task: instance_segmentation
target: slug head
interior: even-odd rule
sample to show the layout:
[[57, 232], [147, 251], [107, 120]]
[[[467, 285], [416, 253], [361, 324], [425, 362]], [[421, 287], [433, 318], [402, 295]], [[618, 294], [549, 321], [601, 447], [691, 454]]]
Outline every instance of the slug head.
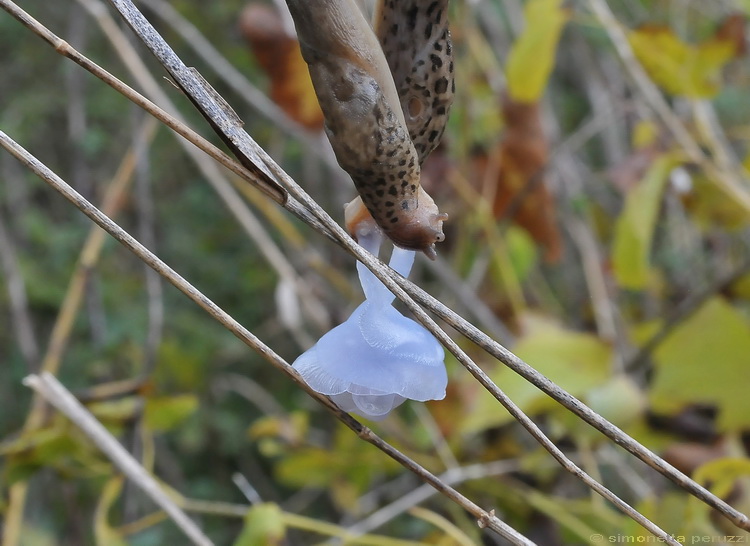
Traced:
[[395, 215], [398, 221], [381, 226], [389, 238], [398, 246], [405, 249], [421, 251], [433, 261], [436, 257], [435, 243], [442, 242], [445, 238], [443, 231], [443, 222], [448, 219], [448, 214], [440, 212], [432, 198], [420, 187], [417, 195], [417, 199], [404, 202], [414, 207], [404, 211], [400, 214]]
[[392, 241], [397, 246], [408, 250], [423, 251], [428, 258], [434, 260], [436, 256], [435, 243], [443, 241], [445, 237], [441, 226], [448, 218], [447, 213], [440, 213], [436, 205], [430, 196], [420, 188], [419, 195], [419, 201], [409, 199], [408, 203], [419, 203], [415, 208], [397, 216], [399, 222], [378, 225], [360, 197], [356, 198], [345, 206], [345, 223], [347, 230], [353, 238], [359, 242], [362, 237], [370, 237], [373, 232], [382, 230]]

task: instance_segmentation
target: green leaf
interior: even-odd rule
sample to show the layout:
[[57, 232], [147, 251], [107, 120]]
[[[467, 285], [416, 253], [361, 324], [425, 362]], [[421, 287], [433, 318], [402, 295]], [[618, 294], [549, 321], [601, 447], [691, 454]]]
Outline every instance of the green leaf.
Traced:
[[693, 404], [714, 404], [719, 410], [717, 425], [723, 431], [737, 431], [750, 427], [750, 397], [746, 388], [750, 382], [750, 367], [747, 362], [750, 351], [750, 325], [744, 317], [723, 299], [717, 297], [710, 300], [695, 313], [676, 328], [672, 333], [654, 352], [655, 372], [649, 396], [653, 410], [667, 414], [677, 413], [685, 406]]
[[505, 241], [508, 247], [509, 256], [517, 277], [522, 282], [528, 275], [537, 261], [537, 247], [533, 239], [526, 230], [513, 225], [510, 225], [505, 234]]
[[94, 475], [108, 474], [112, 471], [109, 463], [103, 460], [98, 450], [79, 432], [69, 426], [66, 420], [59, 418], [48, 428], [27, 431], [11, 442], [3, 443], [0, 449], [0, 455], [7, 457], [7, 462], [4, 468], [4, 478], [10, 483], [26, 479], [43, 467], [50, 467], [65, 475], [89, 476]]
[[145, 422], [152, 431], [166, 431], [174, 428], [197, 410], [199, 403], [198, 399], [195, 395], [187, 394], [168, 397], [157, 397], [147, 399], [144, 412]]
[[677, 154], [667, 154], [657, 159], [652, 165], [641, 182], [628, 193], [623, 211], [616, 222], [613, 246], [613, 265], [615, 278], [623, 288], [640, 289], [646, 286], [649, 275], [649, 258], [654, 230], [664, 187], [670, 172], [679, 162]]
[[136, 396], [128, 396], [119, 399], [109, 400], [101, 402], [88, 403], [87, 407], [96, 418], [108, 424], [132, 420], [139, 411], [140, 397]]
[[554, 64], [556, 49], [562, 29], [568, 18], [568, 11], [561, 8], [562, 0], [529, 0], [524, 9], [526, 25], [525, 30], [513, 45], [507, 59], [506, 70], [508, 93], [513, 100], [520, 102], [536, 102], [542, 96]]
[[253, 506], [245, 516], [243, 529], [234, 543], [234, 546], [269, 546], [280, 545], [284, 539], [285, 535], [285, 525], [283, 519], [283, 514], [279, 506], [273, 503], [266, 503]]
[[[594, 335], [567, 330], [553, 323], [537, 319], [531, 321], [528, 333], [519, 342], [513, 351], [541, 373], [578, 398], [591, 389], [605, 382], [609, 374], [612, 355], [612, 348]], [[540, 412], [556, 407], [556, 403], [527, 381], [507, 368], [503, 367], [491, 374], [491, 378], [525, 412]], [[477, 399], [477, 407], [472, 410], [465, 425], [466, 429], [473, 432], [511, 422], [512, 418], [491, 395], [483, 391]]]

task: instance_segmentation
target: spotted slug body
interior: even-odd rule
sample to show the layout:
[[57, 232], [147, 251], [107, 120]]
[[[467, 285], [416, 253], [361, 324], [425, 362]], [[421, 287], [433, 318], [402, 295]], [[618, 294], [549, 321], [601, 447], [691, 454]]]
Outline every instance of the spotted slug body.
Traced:
[[452, 45], [448, 23], [448, 0], [379, 0], [373, 21], [376, 34], [381, 44], [395, 83], [410, 136], [414, 144], [421, 163], [439, 144], [447, 122], [455, 91], [454, 68]]
[[390, 68], [376, 36], [353, 0], [287, 0], [297, 31], [303, 56], [308, 65], [315, 91], [325, 118], [327, 135], [340, 165], [352, 178], [364, 204], [378, 225], [395, 244], [404, 248], [423, 251], [431, 258], [435, 257], [434, 243], [443, 240], [442, 223], [447, 219], [420, 185], [420, 157], [411, 138]]

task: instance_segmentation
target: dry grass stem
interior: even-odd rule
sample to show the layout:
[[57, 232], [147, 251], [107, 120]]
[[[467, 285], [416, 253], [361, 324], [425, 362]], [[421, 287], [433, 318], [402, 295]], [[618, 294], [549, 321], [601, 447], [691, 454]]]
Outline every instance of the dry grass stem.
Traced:
[[24, 379], [24, 383], [70, 419], [117, 467], [159, 506], [163, 509], [193, 543], [200, 546], [210, 546], [214, 544], [183, 511], [175, 503], [165, 492], [156, 480], [144, 468], [68, 390], [50, 373], [44, 372], [40, 375], [30, 375]]

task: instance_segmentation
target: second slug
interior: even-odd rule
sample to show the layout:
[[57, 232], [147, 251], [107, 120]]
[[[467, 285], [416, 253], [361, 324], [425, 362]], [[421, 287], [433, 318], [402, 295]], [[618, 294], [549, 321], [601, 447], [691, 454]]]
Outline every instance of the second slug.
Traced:
[[326, 121], [326, 132], [340, 165], [352, 178], [364, 204], [378, 225], [395, 244], [403, 248], [422, 251], [433, 260], [436, 255], [433, 243], [443, 241], [442, 224], [447, 218], [420, 185], [420, 164], [425, 154], [423, 149], [418, 153], [412, 140], [391, 71], [378, 39], [353, 0], [287, 0], [297, 30], [303, 56], [308, 65], [315, 91]]

